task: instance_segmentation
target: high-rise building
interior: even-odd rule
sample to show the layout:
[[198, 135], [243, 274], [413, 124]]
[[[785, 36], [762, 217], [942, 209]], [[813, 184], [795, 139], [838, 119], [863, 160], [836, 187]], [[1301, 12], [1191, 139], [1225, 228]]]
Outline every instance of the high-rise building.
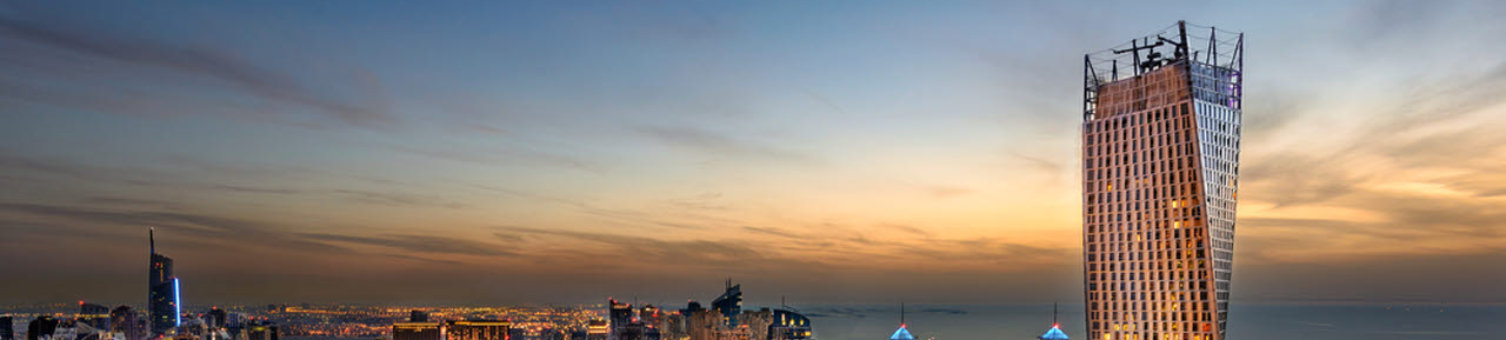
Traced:
[[279, 340], [280, 336], [279, 327], [274, 323], [270, 322], [264, 321], [250, 322], [246, 323], [243, 329], [245, 335], [244, 340]]
[[1056, 305], [1053, 305], [1053, 318], [1052, 327], [1036, 339], [1043, 340], [1071, 340], [1060, 328], [1060, 323], [1056, 320], [1057, 312]]
[[181, 322], [181, 306], [179, 280], [173, 273], [173, 260], [155, 251], [154, 229], [149, 231], [150, 264], [149, 269], [149, 300], [148, 309], [152, 336], [171, 334]]
[[804, 340], [812, 337], [810, 319], [802, 314], [791, 309], [773, 309], [772, 314], [771, 326], [769, 326], [767, 340]]
[[27, 332], [27, 340], [33, 340], [46, 339], [52, 336], [57, 329], [60, 321], [48, 315], [41, 315], [32, 320], [28, 325]]
[[12, 316], [0, 316], [0, 340], [14, 340], [14, 321]]
[[509, 339], [509, 329], [511, 325], [510, 321], [482, 320], [463, 320], [461, 321], [452, 321], [448, 322], [446, 334], [447, 340], [505, 340]]
[[79, 301], [80, 307], [79, 313], [75, 318], [80, 322], [85, 323], [96, 329], [110, 331], [110, 309], [105, 306], [84, 301]]
[[724, 318], [724, 322], [728, 328], [736, 328], [738, 324], [737, 321], [737, 315], [741, 313], [742, 301], [742, 295], [740, 289], [740, 285], [734, 285], [728, 278], [725, 293], [712, 301], [712, 308]]
[[633, 319], [632, 306], [629, 304], [615, 300], [615, 298], [609, 298], [609, 326], [610, 332], [608, 338], [610, 340], [619, 340], [619, 335], [621, 331], [631, 324]]
[[900, 307], [900, 323], [899, 327], [891, 336], [890, 340], [915, 340], [915, 338], [908, 329], [905, 320], [904, 307], [903, 302]]
[[1085, 55], [1083, 146], [1083, 212], [1087, 334], [1090, 339], [1119, 340], [1161, 339], [1224, 340], [1231, 278], [1242, 102], [1243, 34], [1206, 27], [1193, 27], [1181, 22], [1164, 30], [1105, 51]]
[[609, 327], [608, 340], [659, 340], [661, 335], [654, 323], [647, 322], [639, 316], [656, 317], [658, 308], [648, 307], [635, 311], [632, 305], [609, 298]]
[[213, 307], [210, 311], [206, 312], [204, 316], [205, 322], [208, 327], [212, 329], [224, 328], [227, 327], [228, 313], [224, 310], [220, 309], [217, 307]]
[[598, 320], [589, 320], [586, 330], [586, 340], [607, 340], [610, 332], [609, 323], [605, 320]]
[[441, 322], [399, 322], [393, 324], [392, 328], [393, 340], [445, 340], [446, 330], [446, 325]]
[[145, 329], [140, 326], [138, 317], [135, 311], [129, 306], [121, 305], [110, 311], [110, 319], [111, 331], [123, 334], [125, 340], [142, 340], [146, 338]]

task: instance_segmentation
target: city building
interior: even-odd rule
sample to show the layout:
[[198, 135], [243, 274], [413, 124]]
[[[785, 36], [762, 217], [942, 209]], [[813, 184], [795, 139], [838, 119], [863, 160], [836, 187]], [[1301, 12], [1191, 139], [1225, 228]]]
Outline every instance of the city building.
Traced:
[[452, 321], [448, 322], [446, 334], [447, 340], [505, 340], [509, 339], [509, 328], [512, 324], [508, 321], [480, 320], [464, 320], [462, 321]]
[[84, 301], [79, 301], [80, 310], [76, 317], [79, 322], [87, 323], [93, 328], [101, 330], [110, 330], [110, 309], [105, 306]]
[[142, 324], [143, 320], [140, 319], [135, 311], [129, 306], [121, 305], [110, 311], [110, 331], [116, 333], [120, 333], [125, 340], [143, 340], [147, 337], [146, 329]]
[[590, 320], [587, 326], [586, 333], [586, 340], [607, 340], [610, 332], [609, 325], [606, 320]]
[[742, 301], [742, 295], [740, 289], [740, 285], [734, 285], [728, 278], [724, 294], [712, 301], [712, 309], [719, 313], [723, 318], [723, 322], [730, 328], [735, 328], [738, 326], [736, 316], [741, 313]]
[[1053, 316], [1052, 327], [1040, 336], [1037, 338], [1040, 340], [1070, 340], [1068, 336], [1060, 329], [1060, 324], [1057, 320], [1057, 309], [1055, 303], [1053, 306]]
[[1153, 339], [1224, 340], [1231, 277], [1242, 102], [1242, 34], [1178, 23], [1160, 32], [1105, 51], [1085, 55], [1083, 145], [1085, 295], [1088, 337], [1097, 340], [1149, 340]]
[[151, 336], [171, 335], [181, 323], [181, 304], [178, 278], [173, 274], [173, 259], [155, 252], [154, 228], [149, 231], [150, 260], [149, 273], [149, 302], [148, 307]]
[[[248, 322], [244, 325], [243, 330], [245, 336], [236, 340], [279, 340], [279, 329], [277, 325], [273, 323], [264, 321], [257, 321], [255, 322]], [[394, 340], [398, 340], [396, 337]]]
[[767, 340], [803, 340], [812, 338], [812, 330], [809, 318], [798, 312], [787, 307], [784, 309], [776, 309], [772, 310], [772, 322], [768, 329]]
[[14, 340], [14, 321], [13, 316], [0, 316], [0, 340]]
[[227, 327], [228, 315], [226, 311], [218, 308], [219, 307], [212, 307], [209, 311], [205, 313], [204, 319], [207, 326], [213, 329], [218, 329]]
[[915, 337], [908, 331], [907, 327], [907, 323], [905, 321], [904, 306], [901, 302], [900, 311], [900, 323], [899, 327], [891, 336], [890, 340], [915, 340]]
[[59, 325], [59, 320], [47, 315], [38, 316], [29, 323], [27, 330], [27, 340], [49, 339], [57, 330]]
[[392, 325], [392, 340], [445, 340], [446, 330], [446, 325], [441, 322], [399, 322]]
[[654, 323], [645, 322], [640, 316], [644, 315], [657, 316], [657, 308], [647, 307], [635, 312], [632, 305], [609, 298], [609, 327], [608, 340], [660, 340], [661, 334]]

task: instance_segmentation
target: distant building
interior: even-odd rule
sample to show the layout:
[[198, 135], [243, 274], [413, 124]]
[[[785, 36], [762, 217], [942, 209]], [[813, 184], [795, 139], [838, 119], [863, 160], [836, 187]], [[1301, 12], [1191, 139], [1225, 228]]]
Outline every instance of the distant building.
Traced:
[[655, 324], [645, 322], [638, 317], [647, 313], [656, 317], [657, 313], [656, 307], [652, 311], [642, 310], [635, 312], [631, 304], [623, 303], [613, 299], [609, 299], [609, 327], [608, 340], [660, 340], [661, 335]]
[[205, 322], [208, 327], [212, 329], [216, 329], [228, 327], [227, 323], [228, 317], [226, 311], [222, 310], [217, 307], [213, 307], [211, 310], [205, 313]]
[[121, 305], [110, 311], [109, 317], [110, 319], [110, 331], [122, 334], [124, 340], [141, 340], [145, 339], [145, 329], [140, 326], [140, 321], [135, 311], [129, 306]]
[[1060, 329], [1060, 325], [1056, 318], [1056, 306], [1053, 304], [1053, 319], [1052, 328], [1048, 329], [1045, 333], [1038, 337], [1039, 340], [1069, 340], [1068, 336]]
[[742, 295], [740, 289], [740, 285], [734, 285], [730, 279], [728, 279], [726, 289], [724, 293], [712, 302], [712, 308], [720, 314], [723, 318], [725, 323], [728, 328], [736, 328], [738, 324], [736, 319], [737, 315], [741, 313], [742, 301]]
[[608, 316], [609, 328], [608, 340], [620, 340], [619, 335], [633, 320], [632, 305], [615, 300], [615, 298], [609, 298], [608, 304], [609, 310]]
[[772, 322], [768, 329], [767, 340], [803, 340], [810, 339], [812, 335], [810, 319], [802, 314], [792, 310], [786, 309], [776, 309], [772, 311]]
[[400, 322], [394, 324], [392, 327], [393, 340], [445, 340], [446, 330], [446, 324], [439, 322]]
[[55, 333], [59, 325], [59, 321], [50, 316], [43, 315], [35, 318], [28, 324], [27, 333], [27, 340], [35, 340], [46, 339]]
[[14, 340], [14, 328], [13, 324], [14, 322], [13, 317], [9, 316], [0, 316], [0, 340]]
[[586, 333], [586, 340], [608, 340], [610, 329], [609, 323], [605, 320], [592, 320], [588, 322]]
[[412, 310], [410, 313], [409, 322], [427, 322], [429, 321], [427, 313], [423, 311], [419, 310]]
[[149, 302], [148, 309], [152, 336], [171, 334], [181, 323], [181, 308], [179, 279], [173, 274], [173, 259], [155, 252], [154, 230], [149, 230], [150, 259], [149, 272]]
[[908, 331], [906, 322], [905, 321], [904, 306], [905, 305], [901, 304], [900, 309], [900, 324], [898, 329], [891, 335], [890, 340], [915, 340], [914, 336]]
[[79, 301], [80, 306], [80, 310], [76, 317], [79, 322], [85, 323], [98, 330], [110, 330], [110, 309], [102, 305], [92, 303], [88, 303], [84, 301]]
[[508, 321], [476, 320], [465, 320], [461, 321], [452, 321], [448, 322], [446, 333], [447, 340], [506, 340], [510, 338], [509, 333], [509, 329], [512, 324]]
[[243, 327], [245, 335], [244, 339], [236, 339], [239, 340], [279, 340], [280, 333], [277, 325], [273, 323], [265, 321], [259, 321], [255, 322], [246, 322]]

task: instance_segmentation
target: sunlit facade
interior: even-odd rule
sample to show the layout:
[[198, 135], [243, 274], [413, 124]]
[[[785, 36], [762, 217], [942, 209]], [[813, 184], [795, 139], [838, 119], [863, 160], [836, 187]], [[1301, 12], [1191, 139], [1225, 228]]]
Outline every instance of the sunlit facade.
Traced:
[[1087, 332], [1090, 339], [1117, 340], [1183, 339], [1188, 340], [1223, 339], [1226, 327], [1231, 275], [1241, 116], [1242, 34], [1208, 28], [1190, 28], [1181, 22], [1161, 32], [1103, 52], [1086, 55], [1083, 137], [1084, 244]]

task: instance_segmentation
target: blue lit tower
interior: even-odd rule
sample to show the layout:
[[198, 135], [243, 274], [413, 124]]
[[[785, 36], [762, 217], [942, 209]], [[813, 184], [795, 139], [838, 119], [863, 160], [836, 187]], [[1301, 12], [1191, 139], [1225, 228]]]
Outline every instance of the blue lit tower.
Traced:
[[154, 229], [149, 229], [150, 258], [149, 277], [149, 302], [148, 309], [152, 336], [171, 335], [181, 323], [181, 305], [178, 279], [173, 273], [173, 260], [155, 251]]
[[1040, 340], [1069, 340], [1069, 337], [1060, 329], [1060, 325], [1056, 318], [1057, 316], [1057, 309], [1055, 304], [1053, 304], [1053, 326], [1040, 336], [1037, 338]]
[[1170, 339], [1223, 340], [1225, 336], [1232, 270], [1242, 115], [1243, 34], [1179, 22], [1161, 31], [1135, 39], [1114, 48], [1085, 55], [1083, 118], [1083, 236], [1087, 337], [1096, 340]]
[[915, 337], [908, 331], [906, 322], [905, 321], [904, 306], [901, 302], [900, 315], [900, 325], [898, 329], [892, 334], [890, 340], [915, 340]]

